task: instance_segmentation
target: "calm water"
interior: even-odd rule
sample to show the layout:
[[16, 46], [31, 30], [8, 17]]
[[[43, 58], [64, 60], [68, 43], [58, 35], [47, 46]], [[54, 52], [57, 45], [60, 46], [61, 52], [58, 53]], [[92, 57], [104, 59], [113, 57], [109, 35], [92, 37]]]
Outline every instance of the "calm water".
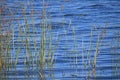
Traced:
[[[50, 67], [52, 68], [48, 68], [46, 64], [43, 70], [43, 74], [46, 78], [46, 80], [119, 80], [120, 78], [120, 42], [120, 1], [118, 0], [45, 0], [46, 11], [47, 15], [47, 20], [50, 24], [52, 27], [52, 41], [54, 56], [54, 63]], [[0, 74], [0, 79], [3, 80], [39, 80], [40, 78], [41, 73], [39, 73], [39, 69], [36, 62], [38, 57], [36, 57], [39, 52], [40, 38], [40, 26], [39, 28], [42, 18], [42, 0], [0, 0], [0, 5], [2, 9], [0, 21], [1, 26], [5, 27], [2, 29], [1, 33], [3, 34], [7, 31], [11, 31], [12, 35], [12, 37], [10, 41], [10, 55], [12, 56], [9, 60], [9, 61], [12, 65], [10, 69], [7, 69], [3, 67], [3, 69]], [[94, 58], [97, 46], [98, 40], [98, 34], [104, 29], [104, 33], [100, 42], [100, 44], [98, 48], [98, 54], [96, 59], [95, 72], [93, 69], [92, 62]], [[29, 45], [28, 52], [26, 52], [26, 36], [29, 40]], [[26, 19], [29, 27], [25, 34], [24, 30], [25, 32], [25, 17]], [[18, 61], [15, 68], [14, 64], [16, 60], [15, 56], [18, 51]], [[25, 58], [27, 57], [26, 53], [29, 53], [30, 59]], [[34, 41], [36, 41], [36, 51], [34, 48]], [[28, 62], [28, 61], [29, 60], [30, 62], [29, 66], [24, 64]], [[20, 29], [22, 33], [20, 34]], [[91, 28], [92, 30], [92, 35], [91, 32]]]

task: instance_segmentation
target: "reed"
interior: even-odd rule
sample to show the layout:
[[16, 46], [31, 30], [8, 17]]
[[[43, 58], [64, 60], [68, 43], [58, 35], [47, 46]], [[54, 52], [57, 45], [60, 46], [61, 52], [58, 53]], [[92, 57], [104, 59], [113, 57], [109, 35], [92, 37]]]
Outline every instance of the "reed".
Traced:
[[[43, 4], [42, 17], [42, 21], [40, 27], [41, 31], [40, 40], [40, 44], [39, 59], [40, 59], [39, 62], [39, 68], [40, 66], [39, 70], [40, 69], [39, 73], [40, 79], [45, 80], [46, 79], [44, 73], [44, 68], [47, 62], [49, 69], [51, 67], [52, 67], [54, 56], [53, 57], [52, 46], [52, 36], [51, 29], [51, 25], [49, 25], [47, 21], [47, 16], [46, 18], [47, 14], [45, 10], [44, 0], [43, 0]], [[46, 56], [48, 56], [47, 59], [47, 61], [46, 60]], [[48, 40], [47, 38], [48, 36]]]
[[[34, 17], [33, 5], [31, 5], [32, 7], [31, 13], [30, 13], [32, 21], [32, 29], [33, 31], [31, 32], [37, 34], [35, 35], [34, 35], [32, 40], [33, 42], [34, 48], [34, 52], [32, 54], [32, 70], [34, 70], [34, 64], [38, 63], [37, 62], [36, 58], [37, 60], [37, 52], [36, 54], [37, 50], [37, 48], [36, 35], [39, 33], [35, 32], [38, 30], [35, 28]], [[35, 62], [35, 60], [36, 60], [36, 61]], [[34, 75], [33, 76], [34, 78]]]
[[20, 51], [20, 49], [19, 47], [16, 51], [15, 49], [15, 58], [14, 67], [15, 71], [14, 71], [16, 79], [17, 80], [17, 72], [16, 68], [17, 68], [18, 59]]
[[2, 69], [2, 56], [4, 51], [3, 50], [2, 45], [1, 41], [2, 42], [0, 37], [0, 72]]
[[52, 37], [51, 26], [49, 24], [49, 41], [48, 39], [49, 44], [48, 47], [49, 45], [48, 52], [48, 67], [51, 68], [53, 67], [54, 54], [53, 50], [52, 41]]
[[6, 72], [7, 71], [9, 71], [10, 65], [10, 60], [9, 62], [10, 59], [8, 58], [12, 57], [10, 55], [10, 33], [7, 32], [5, 38], [5, 43], [4, 44], [5, 48], [4, 46], [5, 52], [4, 54], [6, 55], [4, 55], [5, 59]]
[[[106, 32], [105, 28], [101, 30], [99, 31], [101, 32], [97, 32], [98, 36], [97, 34], [97, 40], [95, 49], [94, 56], [92, 62], [92, 64], [90, 61], [89, 57], [88, 59], [88, 63], [91, 63], [91, 64], [89, 64], [93, 67], [92, 68], [91, 71], [89, 68], [88, 70], [87, 79], [89, 80], [90, 75], [91, 75], [95, 76], [93, 77], [96, 78], [96, 65], [97, 57], [99, 54], [100, 50], [100, 46], [104, 37], [105, 37]], [[88, 52], [88, 56], [90, 56], [89, 54], [90, 52], [91, 54], [92, 46], [92, 40], [91, 42], [92, 38], [92, 34], [95, 32], [91, 31], [91, 35], [90, 44], [91, 47], [89, 52]], [[90, 68], [90, 67], [91, 66], [87, 67]]]
[[[31, 77], [29, 72], [28, 72], [33, 64], [31, 63], [32, 59], [31, 60], [32, 56], [31, 58], [31, 53], [30, 49], [31, 51], [30, 47], [31, 48], [30, 44], [30, 40], [31, 38], [29, 30], [30, 28], [28, 21], [28, 17], [26, 15], [26, 10], [25, 12], [26, 8], [23, 9], [24, 21], [25, 25], [23, 26], [23, 30], [21, 29], [20, 28], [21, 32], [20, 30], [20, 35], [22, 35], [22, 42], [25, 53], [24, 62], [23, 61], [24, 65], [25, 74], [24, 75], [25, 79], [29, 79]], [[34, 24], [33, 23], [33, 25], [34, 25]]]
[[[9, 38], [8, 33], [4, 34], [6, 35], [2, 35], [2, 37], [0, 39], [0, 69], [1, 77], [3, 78], [7, 78], [7, 72], [9, 69], [9, 59], [8, 61], [9, 57], [9, 45], [8, 36]], [[4, 71], [4, 69], [5, 69], [5, 70]], [[2, 73], [3, 72], [5, 73]]]

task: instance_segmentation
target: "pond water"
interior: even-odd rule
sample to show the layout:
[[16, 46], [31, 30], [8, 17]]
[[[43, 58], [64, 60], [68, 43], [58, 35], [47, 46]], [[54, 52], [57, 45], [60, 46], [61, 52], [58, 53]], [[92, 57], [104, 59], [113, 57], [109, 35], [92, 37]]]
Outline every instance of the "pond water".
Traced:
[[[0, 55], [5, 55], [1, 57], [4, 65], [0, 71], [0, 80], [22, 80], [20, 79], [27, 80], [119, 80], [120, 78], [120, 31], [120, 0], [45, 0], [43, 6], [43, 0], [0, 0], [0, 27], [2, 27], [0, 34], [6, 34], [6, 32], [10, 32], [11, 35], [9, 43], [9, 48], [5, 48], [4, 53], [0, 48], [1, 52]], [[42, 61], [40, 55], [41, 37], [42, 32], [41, 25], [42, 21], [46, 20], [45, 25], [49, 24], [51, 27], [51, 29], [46, 29], [45, 37], [46, 41], [45, 46], [45, 51], [43, 47], [45, 54], [45, 62], [44, 67], [38, 64], [39, 60]], [[48, 55], [46, 55], [50, 52], [52, 52], [50, 60]], [[50, 40], [50, 36], [53, 38]], [[2, 45], [3, 43], [2, 39], [1, 41]], [[53, 46], [50, 48], [48, 47]]]

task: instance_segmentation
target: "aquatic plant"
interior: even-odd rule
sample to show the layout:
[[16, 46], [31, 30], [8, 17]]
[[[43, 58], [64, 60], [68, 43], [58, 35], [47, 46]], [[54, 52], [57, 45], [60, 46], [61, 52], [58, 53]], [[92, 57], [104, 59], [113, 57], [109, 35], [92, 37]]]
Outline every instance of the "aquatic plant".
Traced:
[[3, 69], [5, 69], [4, 73], [5, 71], [5, 73], [0, 75], [3, 77], [7, 77], [7, 72], [9, 69], [10, 65], [9, 61], [10, 63], [9, 59], [10, 55], [10, 46], [9, 48], [10, 44], [9, 42], [10, 40], [9, 41], [10, 33], [6, 32], [5, 34], [0, 34], [0, 72], [3, 72]]
[[42, 16], [42, 20], [40, 26], [40, 31], [41, 29], [40, 33], [41, 31], [40, 40], [40, 44], [39, 59], [39, 66], [38, 64], [40, 71], [39, 70], [40, 79], [41, 79], [45, 80], [44, 69], [45, 65], [47, 64], [48, 65], [48, 69], [52, 68], [53, 65], [54, 55], [52, 43], [52, 30], [51, 26], [47, 20], [47, 14], [45, 10], [44, 0], [43, 1], [43, 5]]
[[[53, 39], [54, 33], [52, 28], [54, 28], [54, 26], [52, 26], [47, 18], [48, 18], [48, 14], [43, 0], [42, 20], [41, 21], [39, 27], [36, 26], [34, 22], [34, 20], [33, 18], [31, 23], [26, 15], [27, 11], [26, 13], [24, 9], [23, 12], [24, 20], [23, 25], [19, 24], [18, 23], [19, 30], [17, 27], [18, 31], [18, 35], [16, 34], [14, 33], [16, 32], [14, 26], [10, 27], [11, 31], [10, 37], [7, 36], [7, 37], [3, 37], [3, 35], [0, 35], [0, 73], [2, 76], [3, 77], [7, 79], [7, 74], [11, 66], [13, 65], [14, 67], [16, 80], [18, 79], [17, 76], [17, 68], [20, 56], [19, 56], [21, 52], [25, 53], [25, 56], [21, 56], [23, 57], [22, 59], [23, 61], [21, 65], [25, 66], [24, 67], [24, 79], [30, 79], [32, 76], [32, 78], [37, 77], [36, 80], [39, 76], [39, 79], [42, 80], [50, 79], [54, 80], [54, 72], [53, 70], [55, 61], [54, 56], [56, 56], [59, 58], [58, 54], [54, 55], [55, 51], [59, 46], [59, 45], [62, 46], [62, 51], [63, 53], [62, 58], [65, 64], [63, 64], [63, 68], [70, 67], [70, 71], [73, 71], [71, 75], [70, 76], [75, 78], [79, 77], [79, 74], [77, 75], [75, 74], [79, 72], [83, 74], [80, 76], [84, 77], [84, 74], [85, 76], [88, 69], [87, 79], [88, 77], [88, 80], [91, 75], [95, 77], [93, 78], [96, 78], [96, 74], [97, 68], [96, 69], [98, 59], [97, 59], [100, 53], [100, 48], [102, 47], [101, 45], [104, 34], [103, 35], [104, 31], [100, 30], [93, 30], [95, 29], [91, 28], [90, 32], [87, 36], [87, 39], [89, 35], [90, 37], [88, 42], [85, 40], [86, 36], [82, 35], [83, 36], [80, 35], [81, 38], [78, 40], [79, 43], [77, 43], [77, 38], [78, 35], [77, 30], [74, 29], [74, 26], [71, 26], [72, 22], [72, 20], [69, 21], [69, 24], [66, 24], [64, 15], [63, 17], [64, 19], [62, 23], [62, 28], [63, 33], [56, 32], [57, 34], [56, 43], [54, 43]], [[113, 56], [114, 54], [112, 61], [114, 68], [112, 68], [113, 70], [113, 74], [115, 75], [119, 75], [119, 64], [116, 64], [116, 55], [117, 57], [119, 51], [117, 51], [119, 47], [119, 45], [115, 45], [110, 48], [113, 48]], [[61, 70], [62, 76], [63, 78], [67, 76], [68, 73], [65, 73], [64, 68], [62, 72]], [[20, 43], [20, 45], [19, 46], [15, 46], [17, 45], [16, 42]], [[1, 24], [0, 27], [0, 34], [2, 34], [1, 28]], [[11, 42], [9, 42], [3, 41], [4, 39]], [[80, 46], [80, 50], [78, 50], [78, 45]], [[12, 58], [13, 61], [10, 61], [10, 58]], [[33, 71], [33, 74], [28, 71]], [[63, 40], [64, 42], [65, 43], [61, 44]], [[18, 39], [16, 41], [16, 35]], [[62, 11], [63, 7], [63, 5], [61, 8]], [[69, 32], [70, 34], [70, 38], [67, 37], [69, 37]], [[96, 38], [93, 42], [94, 37]], [[36, 35], [31, 35], [33, 33]], [[48, 70], [45, 72], [46, 68]], [[70, 39], [71, 42], [69, 42], [69, 39]], [[80, 40], [81, 40], [81, 44], [79, 41]], [[46, 73], [46, 72], [48, 72], [47, 76]], [[32, 16], [34, 15], [30, 15], [30, 17]], [[81, 70], [82, 68], [82, 72], [80, 72]], [[36, 76], [36, 72], [38, 72], [37, 74]], [[57, 44], [54, 46], [52, 45]], [[1, 73], [5, 73], [6, 74], [3, 74]], [[8, 38], [9, 38], [11, 39], [9, 40]], [[93, 43], [94, 41], [95, 43], [95, 44]], [[32, 29], [31, 31], [29, 30]], [[60, 36], [58, 35], [61, 34]], [[39, 34], [39, 39], [38, 37]], [[88, 51], [87, 53], [85, 52]], [[14, 56], [12, 55], [15, 54]], [[119, 61], [118, 57], [117, 58]], [[62, 34], [62, 38], [61, 36]], [[60, 45], [59, 43], [60, 41]], [[87, 47], [86, 45], [87, 43]], [[87, 65], [88, 63], [88, 67]], [[1, 80], [1, 76], [0, 78]]]
[[[10, 31], [8, 29], [4, 29], [4, 26], [3, 25], [8, 21], [4, 20], [3, 19], [3, 12], [4, 8], [3, 7], [5, 6], [1, 6], [0, 9], [0, 76], [1, 74], [0, 80], [2, 76], [3, 77], [6, 77], [7, 70], [9, 70], [10, 62], [9, 64], [10, 60], [9, 62], [10, 52]], [[4, 71], [2, 70], [5, 69]], [[11, 23], [10, 24], [11, 26]], [[5, 73], [2, 73], [3, 72]]]
[[[106, 29], [105, 28], [106, 26], [102, 28], [101, 29], [98, 33], [98, 31], [96, 31], [98, 35], [97, 36], [97, 40], [95, 48], [94, 56], [92, 60], [92, 63], [90, 62], [92, 64], [90, 64], [92, 67], [91, 71], [89, 68], [91, 67], [88, 67], [88, 71], [89, 70], [87, 75], [87, 79], [89, 79], [90, 75], [91, 75], [95, 76], [93, 77], [96, 78], [96, 65], [97, 57], [100, 52], [100, 48], [102, 41], [106, 35]], [[92, 37], [92, 33], [91, 33], [90, 46], [93, 46], [91, 45], [92, 43], [91, 41]], [[90, 54], [92, 49], [92, 47], [89, 52]], [[91, 61], [89, 59], [87, 60]], [[96, 28], [96, 30], [97, 30], [97, 29]], [[92, 31], [91, 30], [91, 32], [92, 32]], [[93, 33], [94, 33], [94, 32], [93, 31]], [[89, 54], [89, 56], [90, 56], [90, 55]]]

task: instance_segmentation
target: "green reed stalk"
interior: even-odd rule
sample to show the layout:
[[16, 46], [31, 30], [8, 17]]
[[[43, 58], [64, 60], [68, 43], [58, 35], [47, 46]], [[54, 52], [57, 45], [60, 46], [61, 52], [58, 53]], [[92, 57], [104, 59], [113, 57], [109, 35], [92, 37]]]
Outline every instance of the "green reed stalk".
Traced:
[[16, 68], [18, 61], [18, 57], [20, 52], [20, 48], [18, 48], [15, 52], [15, 59], [16, 57], [14, 65], [15, 73], [16, 80], [18, 80], [17, 75], [17, 69], [16, 71], [17, 66]]
[[49, 41], [48, 39], [49, 44], [48, 55], [48, 67], [51, 68], [52, 68], [53, 64], [54, 57], [52, 45], [52, 39], [51, 26], [49, 24]]
[[23, 43], [23, 47], [25, 44], [25, 53], [26, 55], [24, 63], [26, 73], [25, 71], [25, 77], [26, 79], [29, 78], [29, 75], [27, 71], [28, 71], [30, 67], [30, 63], [29, 59], [30, 61], [29, 50], [29, 44], [28, 31], [29, 26], [28, 23], [27, 18], [25, 14], [25, 10], [24, 8], [23, 12], [25, 24], [24, 31], [24, 35], [22, 36], [26, 37], [22, 39], [24, 40]]
[[45, 38], [45, 30], [43, 26], [42, 29], [41, 35], [40, 48], [40, 64], [41, 68], [43, 68], [45, 64], [45, 50], [46, 52], [45, 47], [45, 41], [46, 43]]
[[[25, 48], [26, 58], [27, 64], [26, 62], [27, 66], [27, 70], [31, 69], [30, 68], [30, 64], [31, 66], [30, 61], [30, 55], [29, 46], [30, 48], [29, 43], [29, 37], [28, 24], [27, 20], [26, 18], [25, 27], [25, 31], [26, 35], [25, 42]], [[27, 76], [29, 79], [30, 76], [28, 72], [27, 71]]]
[[46, 55], [46, 32], [47, 24], [46, 17], [46, 13], [44, 4], [44, 0], [43, 0], [43, 4], [42, 17], [42, 22], [40, 27], [41, 31], [40, 42], [40, 46], [39, 59], [40, 59], [39, 62], [40, 63], [39, 66], [40, 70], [39, 73], [40, 79], [45, 80], [45, 76], [43, 72], [46, 61], [45, 57]]
[[10, 45], [9, 40], [10, 42], [9, 37], [9, 33], [6, 37], [6, 47], [5, 45], [6, 51], [6, 59], [7, 57], [6, 62], [7, 62], [6, 66], [8, 71], [9, 71], [10, 63], [9, 59], [10, 57]]
[[52, 43], [52, 34], [51, 25], [49, 23], [48, 28], [48, 35], [49, 37], [48, 44], [49, 42], [48, 47], [48, 59], [47, 60], [48, 68], [50, 71], [50, 72], [49, 76], [51, 80], [54, 80], [54, 74], [53, 76], [54, 73], [52, 71], [54, 60], [54, 53]]

